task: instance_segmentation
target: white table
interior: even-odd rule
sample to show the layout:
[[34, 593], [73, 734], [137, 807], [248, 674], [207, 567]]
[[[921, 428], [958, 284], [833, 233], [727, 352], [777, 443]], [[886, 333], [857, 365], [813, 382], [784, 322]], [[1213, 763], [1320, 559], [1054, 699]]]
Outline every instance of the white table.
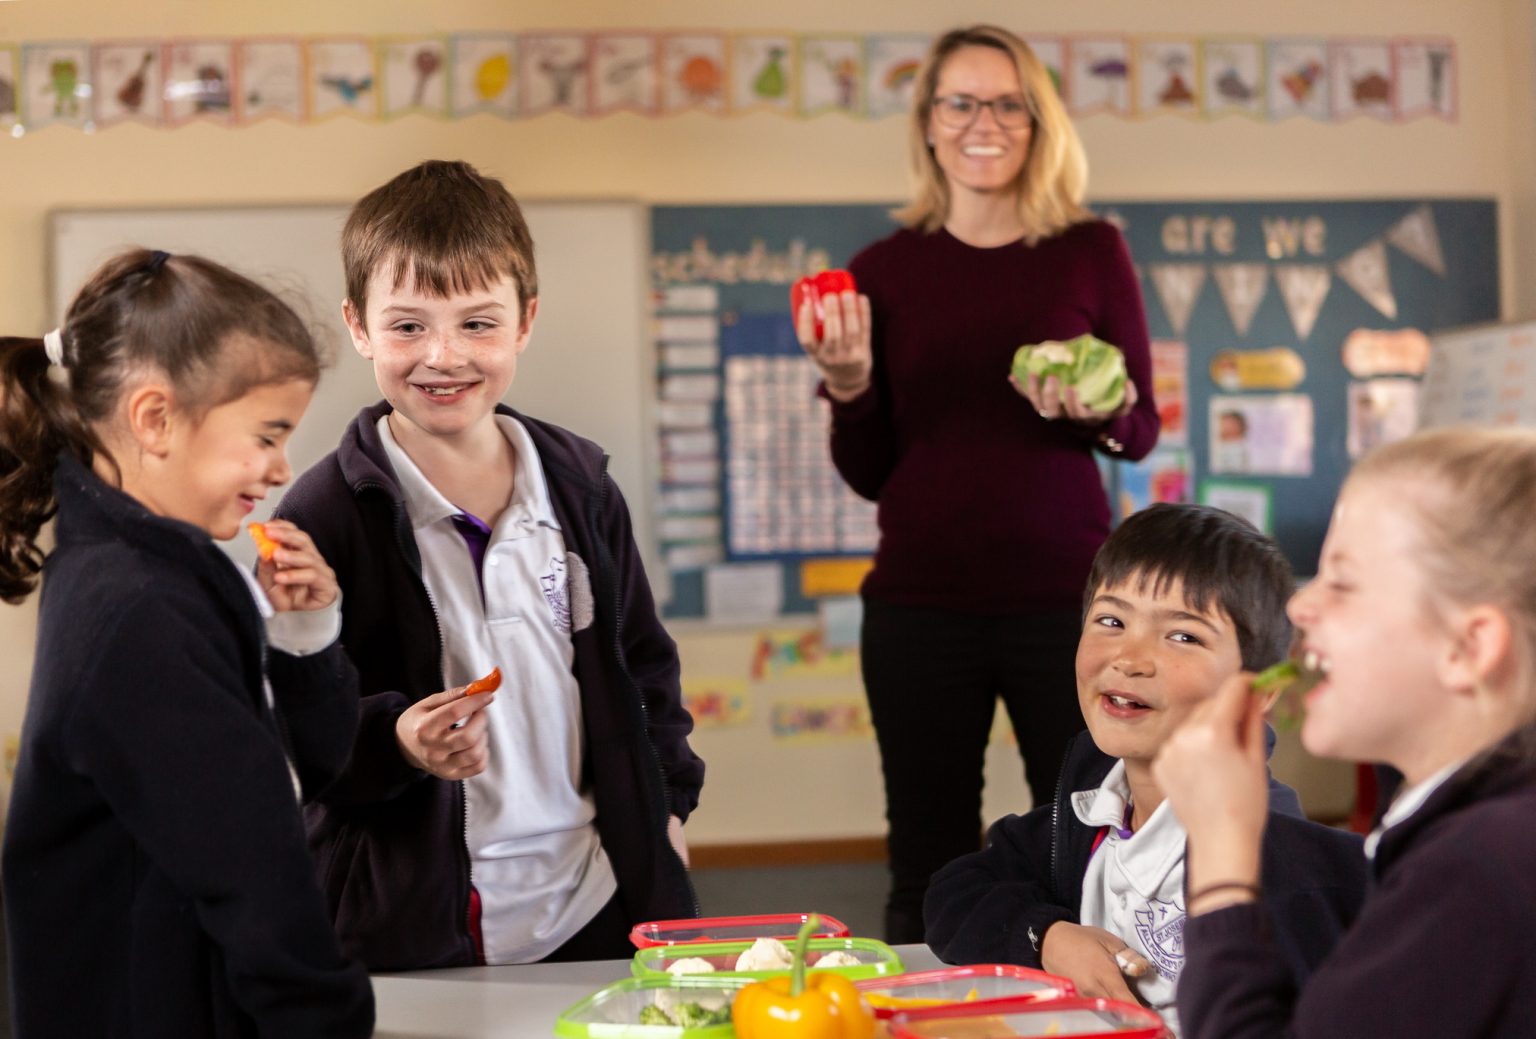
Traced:
[[[612, 960], [556, 964], [468, 968], [376, 975], [372, 978], [377, 1004], [377, 1039], [544, 1039], [553, 1035], [554, 1022], [561, 1012], [598, 989], [630, 975], [630, 960]], [[929, 969], [942, 965], [925, 945], [904, 945], [895, 947], [907, 971]]]

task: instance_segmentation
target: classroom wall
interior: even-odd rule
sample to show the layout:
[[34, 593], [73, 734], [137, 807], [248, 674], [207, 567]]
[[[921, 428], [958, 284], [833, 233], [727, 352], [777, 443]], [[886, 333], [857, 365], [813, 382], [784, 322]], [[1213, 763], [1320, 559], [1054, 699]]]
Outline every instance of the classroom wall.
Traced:
[[[12, 0], [0, 3], [0, 41], [97, 37], [437, 33], [485, 29], [701, 28], [777, 31], [936, 32], [963, 21], [994, 20], [1022, 31], [1210, 35], [1445, 35], [1457, 42], [1461, 116], [1454, 125], [1427, 118], [1407, 124], [1220, 121], [1093, 116], [1079, 122], [1092, 164], [1092, 194], [1120, 199], [1346, 197], [1441, 195], [1493, 196], [1501, 202], [1501, 277], [1506, 318], [1536, 317], [1536, 285], [1524, 272], [1536, 257], [1536, 26], [1531, 0], [1294, 0], [1286, 4], [1234, 4], [1227, 0], [1104, 0], [1090, 5], [1070, 0], [967, 0], [942, 6], [922, 0], [846, 0], [838, 5], [786, 0], [772, 6], [682, 0], [561, 2], [550, 0], [442, 0], [432, 5], [340, 0], [319, 4], [285, 0], [166, 0], [128, 4], [103, 0]], [[462, 157], [505, 179], [518, 194], [531, 198], [632, 198], [651, 203], [890, 200], [905, 193], [904, 123], [825, 117], [803, 120], [762, 116], [574, 119], [560, 114], [511, 123], [484, 116], [460, 121], [330, 122], [319, 128], [269, 124], [233, 131], [205, 125], [165, 131], [125, 125], [94, 134], [54, 127], [0, 145], [0, 330], [33, 334], [45, 332], [45, 216], [53, 208], [345, 201], [424, 157]], [[881, 832], [879, 784], [872, 745], [797, 750], [775, 793], [762, 782], [765, 746], [735, 730], [700, 734], [697, 745], [712, 764], [705, 803], [690, 830], [695, 843], [872, 835]], [[18, 732], [25, 705], [36, 604], [0, 611], [0, 735]], [[678, 629], [685, 670], [739, 669], [751, 652], [752, 632]], [[1019, 805], [1022, 793], [1006, 746], [993, 747], [988, 815]], [[1283, 764], [1318, 806], [1340, 798], [1340, 775], [1288, 759]]]

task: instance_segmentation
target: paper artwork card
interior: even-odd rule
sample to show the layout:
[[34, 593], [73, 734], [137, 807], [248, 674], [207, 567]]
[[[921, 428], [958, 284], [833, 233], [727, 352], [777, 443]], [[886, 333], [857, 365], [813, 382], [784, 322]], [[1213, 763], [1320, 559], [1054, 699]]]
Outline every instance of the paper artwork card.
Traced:
[[430, 37], [387, 39], [380, 42], [381, 93], [384, 117], [392, 117], [412, 113], [446, 116], [448, 112], [448, 47], [445, 39]]
[[865, 87], [866, 110], [871, 119], [906, 113], [911, 105], [917, 76], [930, 42], [929, 37], [912, 35], [874, 35], [866, 38], [865, 65], [866, 82]]
[[1310, 396], [1302, 394], [1246, 395], [1218, 395], [1209, 398], [1210, 470], [1213, 474], [1245, 474], [1287, 476], [1308, 476], [1312, 473], [1313, 431], [1313, 402]]
[[788, 114], [796, 110], [795, 88], [798, 82], [798, 50], [794, 37], [787, 35], [742, 35], [731, 37], [730, 84], [730, 108], [735, 113], [765, 110]]
[[1298, 40], [1287, 39], [1269, 41], [1266, 73], [1268, 84], [1267, 96], [1270, 118], [1276, 121], [1298, 115], [1324, 122], [1330, 118], [1329, 92], [1330, 80], [1328, 72], [1329, 53], [1327, 44], [1320, 40]]
[[1361, 114], [1384, 120], [1392, 119], [1395, 113], [1394, 72], [1391, 47], [1384, 41], [1338, 41], [1333, 44], [1330, 53], [1330, 93], [1334, 118], [1343, 120]]
[[853, 115], [862, 111], [863, 52], [862, 41], [854, 36], [806, 36], [800, 40], [800, 111], [809, 117], [833, 110]]
[[1265, 112], [1263, 49], [1261, 42], [1240, 40], [1208, 40], [1202, 42], [1202, 71], [1203, 99], [1206, 113], [1212, 117], [1233, 113], [1262, 118]]
[[0, 127], [15, 127], [19, 115], [20, 71], [21, 64], [19, 50], [13, 46], [0, 44]]
[[647, 34], [604, 34], [593, 35], [591, 43], [592, 77], [592, 109], [595, 115], [620, 111], [630, 111], [653, 115], [659, 110], [659, 43], [656, 36]]
[[1270, 488], [1262, 484], [1227, 481], [1206, 480], [1201, 483], [1199, 499], [1201, 503], [1233, 514], [1246, 520], [1262, 533], [1272, 536], [1272, 496]]
[[517, 60], [518, 50], [516, 37], [508, 34], [469, 34], [455, 36], [450, 40], [449, 87], [450, 112], [455, 118], [482, 112], [491, 112], [507, 118], [516, 114], [518, 102]]
[[1458, 114], [1458, 94], [1455, 44], [1450, 39], [1428, 40], [1396, 40], [1393, 45], [1397, 90], [1397, 111], [1399, 118], [1409, 118], [1425, 115], [1433, 115], [1455, 122]]
[[1083, 115], [1103, 111], [1126, 115], [1130, 109], [1130, 49], [1126, 39], [1072, 38], [1067, 47], [1068, 59], [1067, 94], [1071, 112]]
[[1137, 111], [1144, 114], [1172, 113], [1191, 115], [1199, 111], [1197, 56], [1195, 43], [1190, 40], [1149, 40], [1139, 42], [1136, 75]]
[[373, 117], [378, 113], [378, 99], [376, 57], [372, 42], [366, 39], [331, 38], [310, 40], [307, 45], [307, 68], [309, 92], [309, 113], [311, 118], [320, 119], [339, 114]]
[[1377, 446], [1405, 438], [1418, 428], [1420, 383], [1412, 378], [1382, 378], [1349, 383], [1347, 448], [1350, 458], [1358, 458]]
[[306, 113], [305, 58], [302, 46], [297, 40], [242, 40], [234, 46], [239, 85], [236, 97], [236, 111], [238, 122], [250, 123], [271, 115], [299, 122]]
[[590, 82], [591, 58], [586, 37], [572, 34], [535, 34], [523, 36], [521, 45], [522, 111], [524, 115], [535, 115], [550, 111], [561, 111], [573, 114], [586, 114], [590, 109]]
[[97, 125], [104, 127], [128, 120], [157, 126], [163, 117], [163, 53], [160, 43], [148, 41], [121, 41], [93, 47], [92, 97]]
[[699, 34], [695, 35], [672, 35], [664, 38], [662, 46], [662, 110], [667, 113], [695, 111], [723, 114], [727, 107], [727, 40], [722, 34]]
[[92, 90], [89, 46], [83, 43], [27, 44], [22, 51], [22, 69], [21, 122], [29, 130], [55, 124], [83, 127], [90, 125], [93, 117], [90, 105]]
[[164, 89], [166, 121], [173, 126], [196, 119], [204, 119], [229, 124], [234, 118], [235, 53], [233, 44], [227, 41], [184, 41], [167, 45]]

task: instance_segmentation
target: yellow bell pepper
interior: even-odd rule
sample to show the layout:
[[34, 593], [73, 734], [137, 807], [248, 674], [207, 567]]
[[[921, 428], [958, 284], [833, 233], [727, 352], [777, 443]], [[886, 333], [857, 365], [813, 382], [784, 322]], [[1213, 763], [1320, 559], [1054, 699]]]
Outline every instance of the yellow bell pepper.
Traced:
[[805, 958], [809, 938], [821, 921], [814, 913], [804, 923], [797, 936], [792, 952], [792, 970], [789, 975], [772, 978], [743, 987], [732, 1003], [732, 1017], [738, 1039], [872, 1039], [875, 1033], [875, 1019], [851, 981], [840, 975], [822, 972], [807, 980]]

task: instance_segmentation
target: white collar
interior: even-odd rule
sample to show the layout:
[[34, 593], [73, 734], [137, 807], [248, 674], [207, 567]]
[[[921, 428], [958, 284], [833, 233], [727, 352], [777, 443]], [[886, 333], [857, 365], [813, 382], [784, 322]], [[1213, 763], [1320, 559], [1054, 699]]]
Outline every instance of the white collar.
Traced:
[[264, 622], [272, 619], [276, 612], [265, 591], [251, 571], [241, 566], [231, 558], [231, 563], [244, 580], [252, 596], [256, 606]]
[[[511, 416], [496, 414], [495, 418], [498, 428], [511, 445], [518, 459], [513, 495], [503, 515], [522, 514], [543, 525], [558, 530], [559, 525], [554, 515], [542, 464], [531, 437], [521, 422]], [[376, 427], [387, 456], [397, 476], [414, 529], [419, 529], [440, 521], [464, 514], [464, 510], [449, 501], [421, 471], [415, 462], [393, 436], [386, 414], [377, 420]]]
[[1122, 871], [1138, 892], [1146, 897], [1154, 897], [1169, 872], [1180, 864], [1185, 857], [1187, 834], [1173, 813], [1170, 803], [1166, 798], [1132, 836], [1123, 838], [1118, 837], [1131, 800], [1125, 761], [1117, 760], [1098, 789], [1074, 792], [1071, 796], [1074, 813], [1081, 822], [1090, 827], [1111, 827], [1105, 842], [1114, 839], [1117, 845], [1115, 855]]
[[1373, 858], [1385, 831], [1412, 816], [1440, 786], [1465, 764], [1467, 759], [1462, 759], [1444, 767], [1418, 783], [1399, 792], [1383, 815], [1379, 824], [1365, 839], [1365, 853], [1368, 858]]

